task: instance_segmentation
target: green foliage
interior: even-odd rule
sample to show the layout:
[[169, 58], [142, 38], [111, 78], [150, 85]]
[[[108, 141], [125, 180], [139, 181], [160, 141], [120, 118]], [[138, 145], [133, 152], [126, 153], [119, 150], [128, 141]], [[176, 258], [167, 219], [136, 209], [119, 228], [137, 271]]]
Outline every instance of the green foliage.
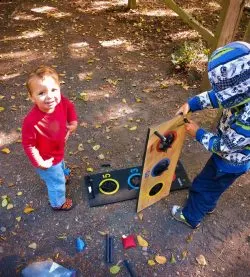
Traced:
[[205, 60], [209, 54], [209, 49], [205, 48], [200, 39], [199, 41], [195, 42], [191, 42], [185, 41], [171, 56], [171, 62], [175, 65], [176, 69], [184, 69], [189, 68], [200, 63], [200, 62]]

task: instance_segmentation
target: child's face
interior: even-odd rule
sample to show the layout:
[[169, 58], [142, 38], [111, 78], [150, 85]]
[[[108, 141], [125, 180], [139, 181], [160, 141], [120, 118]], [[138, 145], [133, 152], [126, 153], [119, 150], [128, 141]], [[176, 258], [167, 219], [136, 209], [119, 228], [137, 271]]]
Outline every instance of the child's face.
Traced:
[[35, 77], [34, 78], [30, 80], [30, 84], [29, 84], [31, 95], [30, 97], [33, 103], [37, 105], [40, 110], [47, 113], [52, 113], [54, 110], [57, 104], [59, 104], [61, 100], [60, 86], [57, 83], [51, 76], [44, 76], [43, 78]]

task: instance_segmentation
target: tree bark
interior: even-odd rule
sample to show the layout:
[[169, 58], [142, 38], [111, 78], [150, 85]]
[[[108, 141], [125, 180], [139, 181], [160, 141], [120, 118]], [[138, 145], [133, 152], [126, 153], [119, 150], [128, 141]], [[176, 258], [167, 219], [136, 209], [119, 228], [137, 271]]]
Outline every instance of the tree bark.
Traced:
[[[230, 42], [234, 39], [243, 10], [245, 2], [245, 0], [224, 0], [222, 3], [222, 9], [220, 15], [220, 19], [217, 26], [215, 36], [214, 43], [212, 46], [211, 51], [213, 51], [219, 47], [224, 45]], [[206, 90], [210, 88], [210, 84], [207, 75], [207, 71], [206, 71], [203, 76], [201, 86], [202, 90]]]
[[128, 0], [128, 8], [131, 9], [135, 9], [136, 7], [136, 0]]
[[215, 43], [212, 50], [213, 50], [230, 42], [233, 40], [237, 31], [238, 27], [242, 14], [245, 3], [245, 0], [224, 0], [222, 3], [222, 9], [220, 15], [220, 19], [217, 26], [215, 36]]
[[243, 40], [249, 43], [250, 43], [250, 21], [249, 21], [245, 34]]
[[193, 28], [206, 40], [209, 45], [212, 45], [214, 41], [214, 35], [211, 31], [206, 28], [201, 24], [194, 18], [183, 9], [176, 4], [174, 0], [165, 0], [166, 5], [181, 17], [181, 19]]

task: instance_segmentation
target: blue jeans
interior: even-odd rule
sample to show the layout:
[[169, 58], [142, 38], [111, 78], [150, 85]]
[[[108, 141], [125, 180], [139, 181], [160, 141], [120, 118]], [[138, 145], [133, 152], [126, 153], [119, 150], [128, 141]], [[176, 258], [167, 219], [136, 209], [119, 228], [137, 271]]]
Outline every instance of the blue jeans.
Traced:
[[65, 203], [66, 199], [65, 195], [66, 193], [65, 176], [69, 175], [70, 171], [69, 169], [65, 167], [65, 165], [64, 161], [61, 162], [45, 170], [44, 169], [36, 168], [36, 172], [38, 173], [40, 177], [45, 183], [47, 187], [49, 200], [51, 206], [54, 207], [60, 207]]
[[191, 187], [189, 191], [189, 196], [187, 201], [182, 211], [184, 216], [187, 221], [191, 226], [196, 227], [201, 221], [206, 214], [211, 211], [215, 208], [218, 200], [222, 193], [240, 176], [244, 173], [229, 173], [221, 171], [216, 165], [211, 157], [203, 169], [198, 176], [194, 179]]

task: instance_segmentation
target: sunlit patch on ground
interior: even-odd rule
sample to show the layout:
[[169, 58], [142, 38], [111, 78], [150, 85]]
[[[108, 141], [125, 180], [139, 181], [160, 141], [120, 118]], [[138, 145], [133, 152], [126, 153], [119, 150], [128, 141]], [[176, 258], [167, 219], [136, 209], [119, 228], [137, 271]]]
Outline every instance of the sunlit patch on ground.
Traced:
[[116, 104], [118, 105], [113, 105], [112, 108], [111, 108], [106, 112], [105, 117], [108, 120], [112, 120], [121, 118], [133, 113], [134, 112], [133, 109], [126, 105], [126, 106], [123, 104]]
[[105, 89], [99, 90], [85, 90], [81, 93], [80, 94], [79, 98], [80, 98], [87, 102], [96, 101], [101, 100], [105, 98], [109, 98], [112, 93], [112, 95], [116, 94], [116, 90], [112, 87], [111, 86], [107, 86]]
[[87, 81], [91, 80], [93, 76], [93, 72], [84, 72], [82, 73], [78, 73], [78, 77], [80, 81], [85, 81], [83, 80]]
[[90, 57], [91, 54], [94, 55], [94, 51], [93, 50], [89, 45], [87, 42], [77, 42], [79, 43], [75, 43], [71, 44], [68, 46], [70, 54], [72, 58], [77, 58], [81, 57], [82, 58], [86, 57]]
[[84, 3], [83, 3], [80, 1], [78, 1], [80, 8], [78, 8], [79, 11], [86, 12], [98, 12], [110, 9], [110, 8], [114, 7], [116, 8], [120, 6], [127, 6], [128, 3], [127, 0], [114, 0], [112, 1], [98, 1], [88, 2], [88, 4]]
[[38, 13], [46, 14], [53, 17], [58, 18], [68, 17], [72, 15], [71, 13], [66, 12], [58, 11], [58, 9], [53, 7], [47, 6], [41, 6], [43, 7], [33, 8], [32, 7], [31, 11]]
[[[41, 57], [41, 54], [34, 51], [18, 51], [16, 52], [0, 53], [0, 60], [12, 60], [16, 59], [18, 63], [18, 61], [24, 62], [31, 61], [37, 59]], [[52, 53], [50, 52], [45, 53], [43, 54], [46, 55], [46, 58], [52, 58], [54, 57]], [[21, 58], [23, 59], [19, 60], [17, 60]]]
[[14, 73], [10, 74], [5, 74], [1, 76], [0, 77], [1, 82], [2, 81], [12, 79], [16, 77], [20, 76], [20, 73]]
[[133, 45], [132, 44], [130, 41], [124, 39], [120, 39], [118, 38], [116, 39], [103, 41], [99, 41], [102, 46], [108, 48], [120, 48], [127, 51], [133, 51], [138, 50], [138, 47]]
[[0, 132], [0, 147], [5, 146], [6, 146], [15, 142], [20, 138], [20, 132], [15, 131], [11, 131], [11, 132], [7, 134], [8, 133]]
[[43, 7], [33, 8], [30, 10], [37, 13], [46, 13], [53, 12], [57, 11], [57, 8], [48, 6], [41, 6]]
[[32, 38], [41, 37], [45, 35], [45, 32], [41, 30], [36, 30], [32, 31], [26, 31], [24, 32], [20, 35], [16, 36], [6, 37], [0, 40], [1, 41], [10, 41], [24, 39], [28, 39]]
[[213, 10], [217, 10], [222, 8], [221, 7], [218, 2], [214, 1], [211, 1], [208, 3], [209, 7], [213, 8]]
[[141, 15], [152, 16], [165, 17], [163, 16], [176, 17], [179, 16], [174, 12], [171, 10], [167, 10], [160, 9], [156, 10], [146, 10], [135, 12]]
[[197, 32], [194, 30], [188, 30], [186, 31], [182, 31], [176, 32], [169, 34], [169, 37], [174, 41], [183, 40], [188, 38], [189, 39], [194, 39], [198, 37], [199, 36], [198, 32]]
[[42, 17], [37, 17], [33, 15], [25, 13], [20, 13], [16, 14], [13, 18], [15, 20], [19, 20], [34, 21], [42, 19], [40, 18]]

